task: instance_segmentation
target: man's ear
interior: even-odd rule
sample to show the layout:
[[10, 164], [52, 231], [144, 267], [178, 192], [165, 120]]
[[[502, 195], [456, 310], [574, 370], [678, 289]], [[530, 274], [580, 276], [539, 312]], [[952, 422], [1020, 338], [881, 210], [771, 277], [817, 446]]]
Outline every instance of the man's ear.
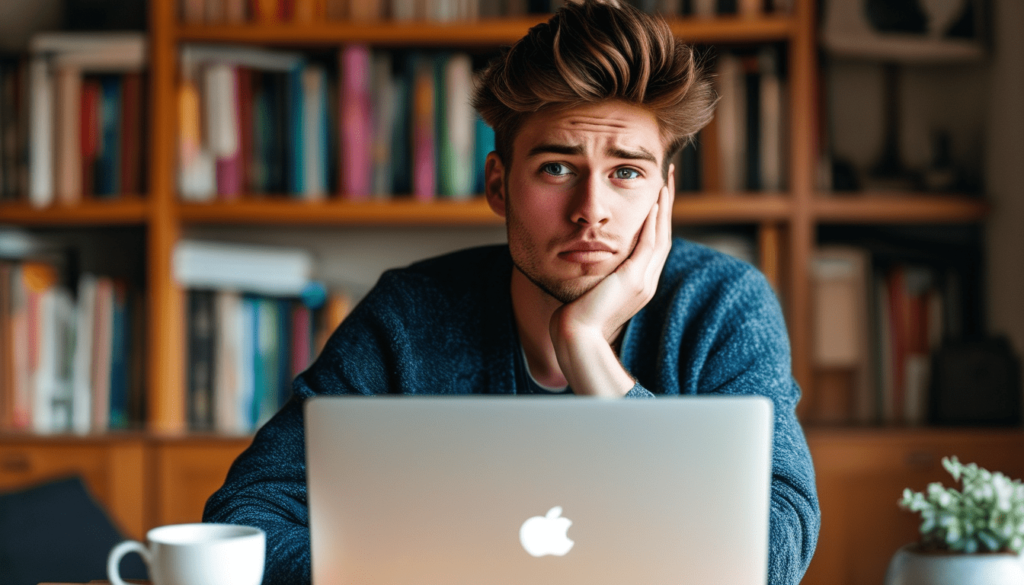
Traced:
[[490, 207], [499, 217], [506, 218], [506, 210], [505, 173], [505, 166], [497, 153], [492, 151], [487, 156], [485, 164], [485, 196]]

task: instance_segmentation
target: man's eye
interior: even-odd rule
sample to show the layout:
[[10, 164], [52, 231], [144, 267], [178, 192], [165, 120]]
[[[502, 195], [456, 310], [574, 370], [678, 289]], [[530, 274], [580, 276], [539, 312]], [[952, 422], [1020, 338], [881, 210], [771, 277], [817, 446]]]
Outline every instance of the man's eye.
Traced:
[[563, 164], [559, 163], [547, 163], [542, 166], [541, 170], [546, 173], [553, 176], [563, 176], [569, 174], [570, 172], [567, 166]]
[[640, 177], [639, 171], [629, 168], [623, 168], [617, 169], [614, 173], [614, 178], [619, 179], [635, 179]]

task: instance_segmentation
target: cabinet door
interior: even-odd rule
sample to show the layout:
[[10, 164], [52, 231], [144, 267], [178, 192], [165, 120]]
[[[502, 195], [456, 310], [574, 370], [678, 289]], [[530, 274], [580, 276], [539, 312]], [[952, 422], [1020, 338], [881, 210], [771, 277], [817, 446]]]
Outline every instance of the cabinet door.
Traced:
[[811, 585], [877, 585], [882, 582], [890, 559], [899, 546], [918, 540], [919, 515], [901, 510], [897, 504], [905, 487], [922, 492], [930, 482], [938, 481], [949, 487], [956, 485], [941, 464], [942, 457], [956, 455], [964, 463], [974, 462], [993, 471], [1001, 471], [1015, 478], [1024, 477], [1024, 459], [1020, 455], [1024, 440], [1020, 433], [916, 431], [876, 431], [807, 433], [815, 465], [822, 516], [822, 525], [817, 549], [803, 583]]
[[51, 440], [45, 439], [27, 440], [19, 439], [0, 442], [0, 490], [6, 491], [20, 489], [48, 481], [77, 475], [81, 478], [93, 497], [104, 507], [120, 530], [127, 536], [138, 539], [144, 537], [144, 502], [143, 473], [144, 447], [141, 441], [96, 442], [83, 440]]
[[154, 516], [151, 520], [151, 526], [170, 524], [200, 522], [206, 501], [211, 494], [222, 486], [232, 461], [249, 445], [251, 438], [239, 439], [207, 440], [189, 440], [160, 442], [155, 447], [155, 489]]

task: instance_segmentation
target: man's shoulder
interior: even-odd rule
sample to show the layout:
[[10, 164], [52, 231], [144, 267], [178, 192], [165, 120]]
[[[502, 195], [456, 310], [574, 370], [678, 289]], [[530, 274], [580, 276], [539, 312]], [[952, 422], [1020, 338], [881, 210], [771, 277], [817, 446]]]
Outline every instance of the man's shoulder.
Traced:
[[481, 290], [494, 285], [496, 280], [507, 279], [511, 269], [511, 262], [507, 245], [489, 245], [464, 249], [417, 261], [405, 267], [387, 270], [382, 276], [376, 288], [398, 294], [415, 296], [439, 294], [447, 296], [464, 294], [473, 290]]
[[702, 244], [680, 238], [673, 238], [672, 247], [666, 262], [663, 275], [670, 282], [678, 282], [684, 280], [693, 284], [698, 284], [694, 281], [704, 281], [708, 284], [760, 276], [759, 270], [748, 262]]

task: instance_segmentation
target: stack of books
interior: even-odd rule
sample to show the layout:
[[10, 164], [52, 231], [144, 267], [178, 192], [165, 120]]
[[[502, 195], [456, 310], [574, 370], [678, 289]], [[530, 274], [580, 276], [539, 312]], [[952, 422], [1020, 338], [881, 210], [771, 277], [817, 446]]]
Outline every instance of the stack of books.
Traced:
[[[145, 115], [145, 80], [146, 44], [144, 35], [133, 33], [48, 33], [33, 37], [30, 44], [30, 56], [24, 80], [28, 94], [27, 107], [15, 114], [27, 117], [28, 198], [34, 206], [45, 207], [54, 203], [73, 204], [85, 197], [108, 198], [144, 192]], [[4, 164], [5, 176], [9, 165]]]
[[143, 296], [125, 281], [85, 274], [80, 277], [74, 294], [62, 282], [60, 265], [44, 261], [27, 260], [23, 261], [0, 261], [0, 428], [40, 433], [69, 432], [83, 433], [138, 427], [143, 419], [142, 368], [143, 331], [142, 326]]
[[348, 312], [352, 302], [344, 291], [328, 291], [311, 279], [313, 260], [307, 252], [297, 249], [183, 240], [177, 246], [174, 259], [176, 280], [187, 289], [187, 421], [191, 429], [231, 434], [248, 434], [263, 424], [290, 398], [292, 379], [308, 367]]

